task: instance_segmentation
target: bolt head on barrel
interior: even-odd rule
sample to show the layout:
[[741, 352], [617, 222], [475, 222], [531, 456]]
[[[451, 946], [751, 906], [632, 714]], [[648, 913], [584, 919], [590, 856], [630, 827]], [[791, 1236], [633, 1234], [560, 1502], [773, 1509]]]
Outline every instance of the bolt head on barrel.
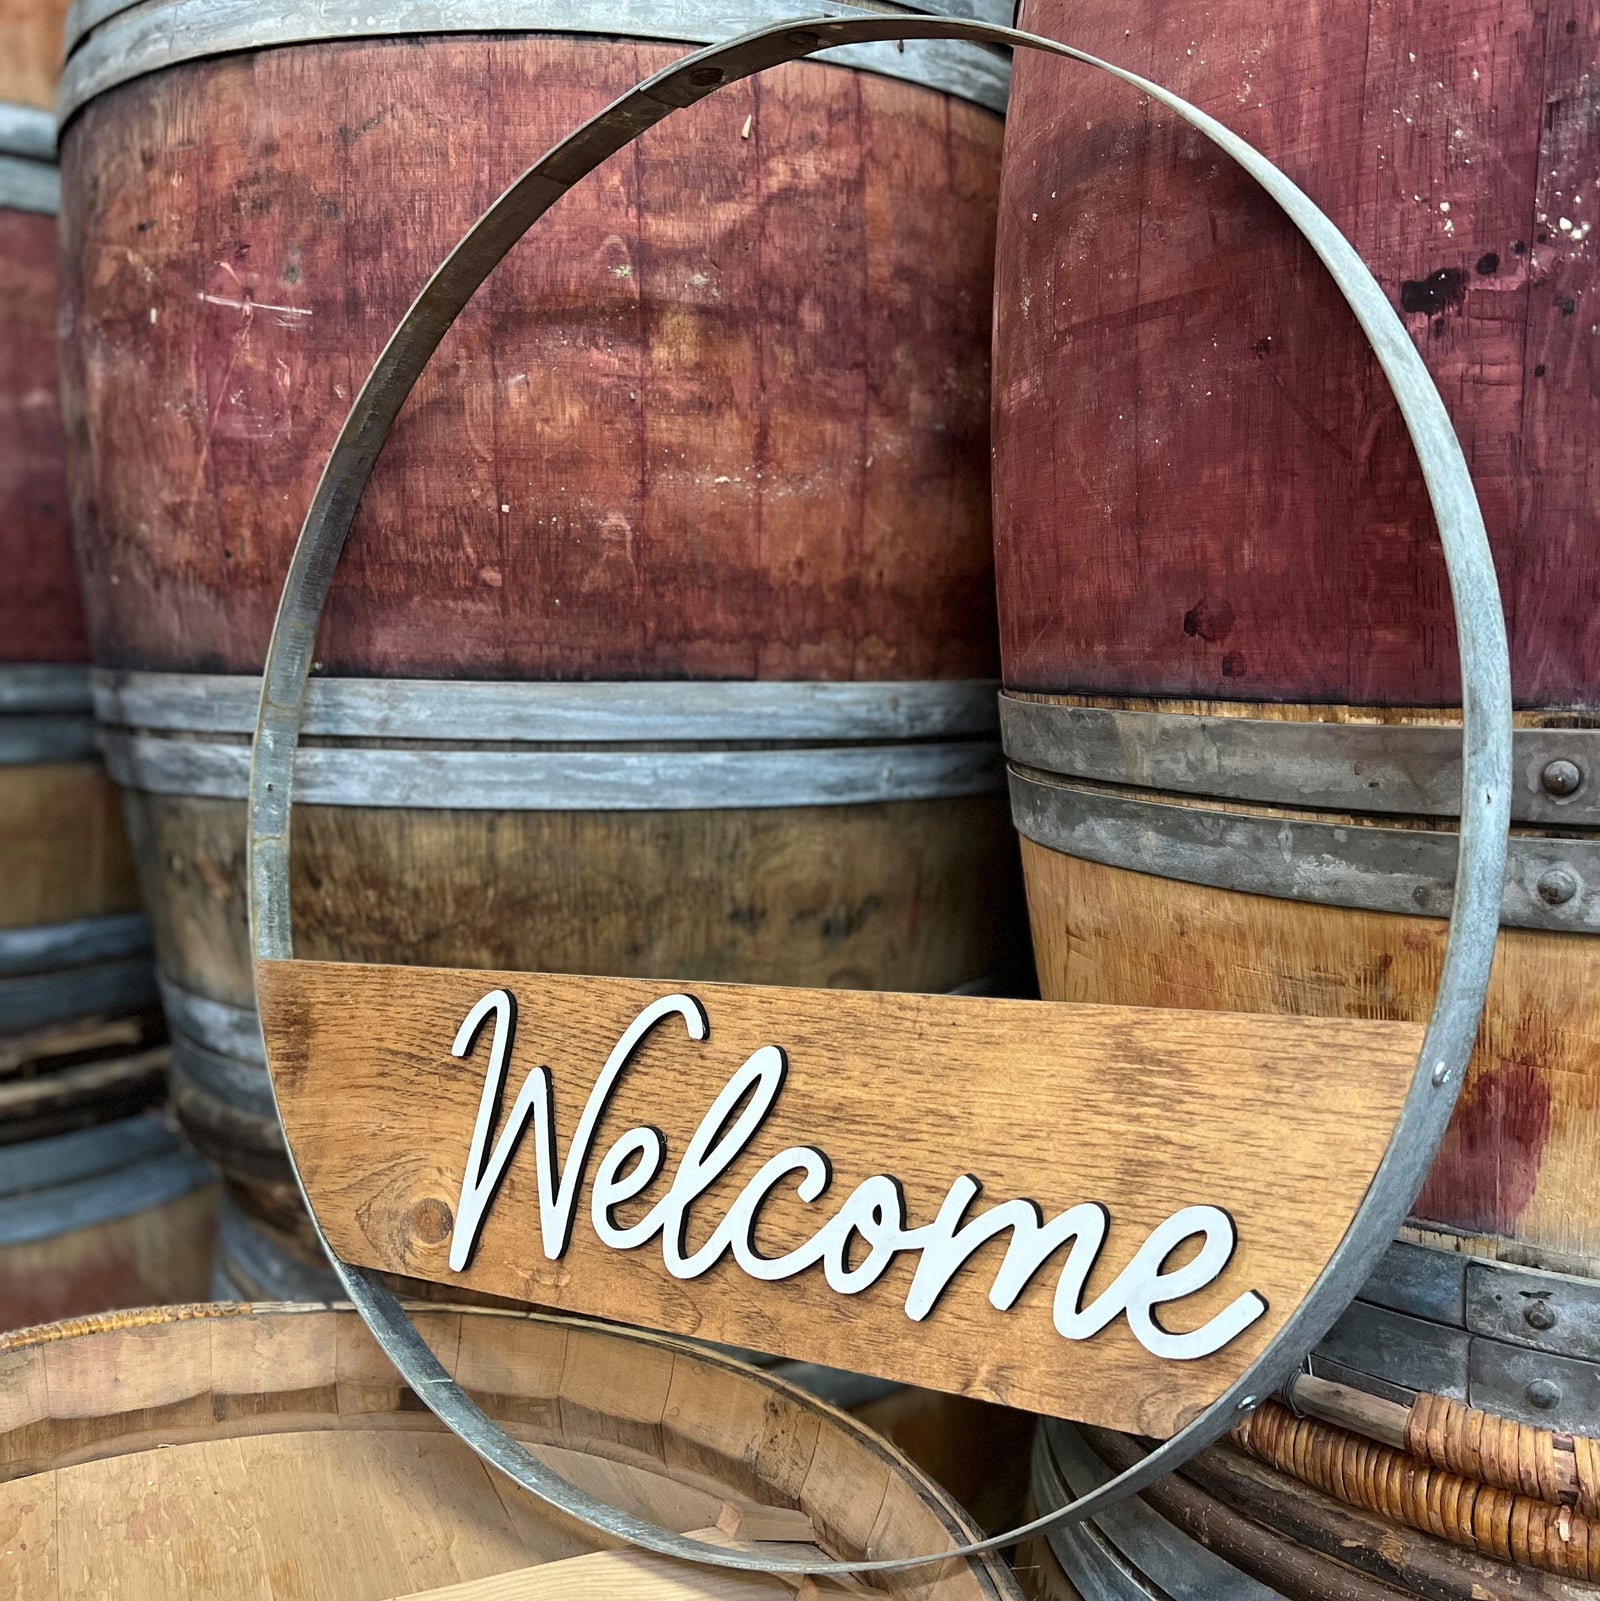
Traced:
[[1541, 900], [1551, 906], [1563, 905], [1572, 900], [1581, 887], [1577, 876], [1570, 868], [1558, 865], [1545, 871], [1537, 881], [1536, 890]]
[[1547, 1411], [1557, 1406], [1561, 1399], [1561, 1389], [1554, 1381], [1544, 1378], [1533, 1380], [1526, 1388], [1525, 1395], [1528, 1404], [1536, 1410]]
[[1584, 774], [1578, 765], [1569, 759], [1559, 758], [1548, 762], [1541, 772], [1541, 784], [1546, 793], [1553, 797], [1564, 798], [1573, 795], [1582, 786]]

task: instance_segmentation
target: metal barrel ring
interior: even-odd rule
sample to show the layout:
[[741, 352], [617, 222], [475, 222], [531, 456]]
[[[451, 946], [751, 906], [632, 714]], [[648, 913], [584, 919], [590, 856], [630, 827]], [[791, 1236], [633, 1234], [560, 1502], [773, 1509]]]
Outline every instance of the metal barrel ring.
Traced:
[[692, 1540], [627, 1515], [561, 1479], [496, 1426], [452, 1380], [391, 1292], [373, 1275], [329, 1256], [349, 1298], [408, 1385], [462, 1441], [528, 1491], [596, 1530], [655, 1552], [714, 1567], [818, 1577], [900, 1569], [985, 1553], [1112, 1506], [1183, 1463], [1288, 1378], [1354, 1295], [1407, 1214], [1452, 1112], [1481, 1015], [1498, 926], [1509, 822], [1511, 699], [1505, 627], [1487, 536], [1465, 459], [1438, 391], [1383, 289], [1330, 219], [1274, 164], [1207, 114], [1144, 78], [1051, 39], [967, 19], [866, 13], [796, 18], [693, 53], [641, 83], [548, 152], [493, 203], [433, 274], [390, 339], [351, 408], [320, 479], [291, 561], [269, 647], [254, 743], [249, 802], [249, 856], [252, 944], [257, 960], [291, 959], [289, 854], [294, 765], [317, 629], [348, 531], [389, 430], [438, 343], [491, 270], [568, 188], [665, 117], [750, 74], [836, 46], [902, 39], [946, 39], [1043, 52], [1106, 72], [1179, 116], [1245, 169], [1286, 214], [1325, 264], [1374, 350], [1405, 420], [1431, 500], [1450, 579], [1463, 688], [1463, 773], [1459, 855], [1442, 973], [1418, 1061], [1385, 1154], [1346, 1233], [1305, 1298], [1243, 1375], [1174, 1436], [1093, 1491], [1015, 1530], [918, 1558], [822, 1562], [762, 1556]]

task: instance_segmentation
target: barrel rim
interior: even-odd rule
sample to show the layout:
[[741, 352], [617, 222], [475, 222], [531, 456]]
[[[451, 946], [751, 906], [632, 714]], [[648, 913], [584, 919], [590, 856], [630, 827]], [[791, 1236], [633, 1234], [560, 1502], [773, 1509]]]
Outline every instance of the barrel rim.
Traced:
[[[426, 1320], [458, 1319], [461, 1324], [492, 1319], [561, 1327], [588, 1337], [660, 1350], [765, 1390], [806, 1415], [819, 1416], [913, 1489], [919, 1503], [950, 1537], [952, 1552], [978, 1531], [971, 1518], [942, 1487], [889, 1440], [853, 1416], [777, 1372], [745, 1362], [721, 1350], [665, 1334], [569, 1315], [506, 1307], [461, 1306], [446, 1302], [406, 1301], [407, 1310]], [[0, 1356], [36, 1351], [48, 1360], [52, 1349], [74, 1340], [187, 1323], [267, 1316], [302, 1317], [360, 1324], [359, 1315], [349, 1303], [208, 1302], [106, 1312], [0, 1333]], [[994, 1601], [1013, 1601], [1021, 1596], [1005, 1563], [981, 1558], [963, 1564], [972, 1577]], [[131, 1426], [125, 1437], [132, 1450], [98, 1452], [100, 1456], [124, 1455], [149, 1444], [148, 1430]], [[138, 1408], [109, 1416], [139, 1419]]]
[[[319, 42], [373, 40], [477, 33], [612, 38], [699, 46], [715, 44], [790, 15], [785, 0], [575, 0], [385, 0], [353, 10], [316, 4], [314, 0], [278, 0], [270, 9], [257, 0], [74, 0], [65, 23], [65, 60], [57, 94], [57, 125], [62, 130], [89, 101], [129, 81], [182, 64], [227, 54]], [[899, 49], [888, 43], [845, 46], [822, 57], [824, 65], [865, 71], [959, 98], [1003, 115], [1009, 92], [1009, 63], [1002, 54], [976, 43], [921, 39]], [[872, 11], [979, 17], [1002, 28], [1013, 20], [1013, 0], [872, 0]], [[832, 16], [861, 16], [864, 8], [837, 0], [816, 0], [810, 10]]]

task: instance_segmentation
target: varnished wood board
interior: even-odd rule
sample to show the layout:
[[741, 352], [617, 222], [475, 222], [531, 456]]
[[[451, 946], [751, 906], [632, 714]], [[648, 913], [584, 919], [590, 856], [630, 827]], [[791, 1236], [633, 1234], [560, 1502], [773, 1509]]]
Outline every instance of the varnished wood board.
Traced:
[[[336, 1251], [355, 1264], [827, 1363], [1149, 1434], [1167, 1435], [1227, 1387], [1299, 1302], [1334, 1249], [1383, 1155], [1423, 1033], [1415, 1024], [1281, 1018], [896, 994], [694, 984], [689, 991], [710, 1025], [702, 1042], [676, 1012], [647, 1034], [615, 1082], [593, 1135], [565, 1250], [544, 1255], [533, 1127], [511, 1158], [466, 1270], [452, 1271], [449, 1250], [491, 1048], [492, 1019], [462, 1059], [450, 1053], [463, 1019], [496, 986], [516, 997], [519, 1018], [494, 1137], [532, 1069], [550, 1067], [558, 1164], [564, 1169], [577, 1120], [608, 1055], [638, 1013], [673, 990], [655, 981], [301, 962], [260, 964], [256, 974], [271, 1065], [287, 1134], [323, 1226]], [[1104, 1207], [1109, 1223], [1079, 1304], [1089, 1309], [1169, 1215], [1199, 1205], [1226, 1212], [1237, 1243], [1214, 1281], [1155, 1312], [1167, 1335], [1195, 1332], [1249, 1293], [1266, 1308], [1215, 1353], [1184, 1361], [1157, 1354], [1121, 1314], [1092, 1336], [1063, 1338], [1051, 1319], [1067, 1243], [1048, 1258], [1006, 1311], [987, 1300], [1012, 1236], [1001, 1234], [972, 1254], [920, 1322], [904, 1310], [919, 1256], [902, 1250], [867, 1288], [839, 1294], [816, 1265], [779, 1282], [758, 1281], [725, 1255], [696, 1278], [669, 1275], [660, 1233], [629, 1250], [602, 1244], [591, 1217], [591, 1187], [609, 1147], [627, 1130], [653, 1126], [666, 1142], [662, 1171], [636, 1198], [613, 1208], [613, 1226], [630, 1227], [664, 1194], [712, 1101], [752, 1054], [773, 1045], [786, 1055], [781, 1089], [740, 1154], [687, 1208], [686, 1250], [700, 1249], [763, 1163], [793, 1146], [824, 1152], [832, 1177], [810, 1205], [796, 1198], [797, 1173], [779, 1181], [757, 1213], [754, 1251], [770, 1259], [808, 1242], [863, 1180], [880, 1173], [898, 1181], [907, 1229], [932, 1224], [955, 1180], [969, 1173], [983, 1185], [966, 1218], [1013, 1199], [1033, 1200], [1047, 1220], [1086, 1202]], [[844, 1264], [857, 1268], [867, 1252], [858, 1234]], [[1196, 1249], [1185, 1244], [1163, 1266], [1174, 1272]]]

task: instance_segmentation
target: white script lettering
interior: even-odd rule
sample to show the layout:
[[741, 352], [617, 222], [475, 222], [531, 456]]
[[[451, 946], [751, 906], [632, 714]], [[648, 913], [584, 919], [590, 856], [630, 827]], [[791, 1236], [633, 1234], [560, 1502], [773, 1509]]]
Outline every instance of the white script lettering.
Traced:
[[[880, 1173], [862, 1180], [810, 1239], [780, 1257], [763, 1257], [753, 1239], [762, 1206], [786, 1179], [797, 1177], [792, 1193], [805, 1206], [819, 1201], [832, 1179], [828, 1158], [812, 1146], [792, 1146], [764, 1162], [697, 1250], [688, 1246], [692, 1206], [748, 1149], [776, 1103], [789, 1067], [783, 1050], [769, 1044], [754, 1051], [726, 1082], [691, 1136], [664, 1194], [630, 1227], [617, 1224], [613, 1209], [641, 1195], [662, 1172], [667, 1153], [664, 1135], [650, 1126], [633, 1127], [617, 1137], [600, 1158], [591, 1189], [590, 1219], [598, 1240], [615, 1250], [635, 1250], [659, 1235], [666, 1270], [675, 1278], [692, 1281], [729, 1255], [742, 1271], [758, 1281], [779, 1282], [820, 1263], [827, 1284], [839, 1294], [854, 1295], [876, 1283], [901, 1252], [918, 1255], [904, 1307], [912, 1321], [924, 1320], [965, 1263], [994, 1237], [1011, 1233], [987, 1299], [1006, 1312], [1054, 1254], [1071, 1241], [1055, 1290], [1051, 1320], [1063, 1339], [1088, 1340], [1123, 1314], [1134, 1337], [1152, 1354], [1171, 1360], [1193, 1360], [1221, 1349], [1266, 1312], [1264, 1298], [1248, 1290], [1192, 1332], [1171, 1334], [1155, 1319], [1156, 1308], [1184, 1299], [1213, 1283], [1228, 1265], [1236, 1242], [1232, 1218], [1209, 1204], [1184, 1206], [1159, 1223], [1112, 1282], [1084, 1308], [1085, 1287], [1106, 1239], [1110, 1216], [1099, 1202], [1078, 1203], [1046, 1222], [1033, 1200], [1009, 1200], [967, 1218], [982, 1186], [971, 1173], [957, 1176], [931, 1222], [909, 1228], [899, 1181]], [[509, 992], [496, 988], [474, 1005], [455, 1036], [452, 1055], [467, 1058], [489, 1018], [495, 1019], [489, 1059], [463, 1178], [448, 1262], [453, 1272], [467, 1269], [490, 1207], [531, 1117], [543, 1254], [559, 1260], [570, 1244], [574, 1212], [597, 1127], [619, 1079], [647, 1035], [667, 1018], [680, 1017], [692, 1042], [708, 1038], [708, 1019], [698, 1000], [683, 993], [664, 996], [643, 1009], [618, 1039], [587, 1097], [563, 1165], [558, 1166], [550, 1069], [531, 1069], [490, 1152], [515, 1034], [516, 1004]], [[1165, 1265], [1185, 1242], [1199, 1238], [1201, 1248], [1179, 1268]], [[857, 1236], [866, 1250], [852, 1267], [850, 1242]]]

